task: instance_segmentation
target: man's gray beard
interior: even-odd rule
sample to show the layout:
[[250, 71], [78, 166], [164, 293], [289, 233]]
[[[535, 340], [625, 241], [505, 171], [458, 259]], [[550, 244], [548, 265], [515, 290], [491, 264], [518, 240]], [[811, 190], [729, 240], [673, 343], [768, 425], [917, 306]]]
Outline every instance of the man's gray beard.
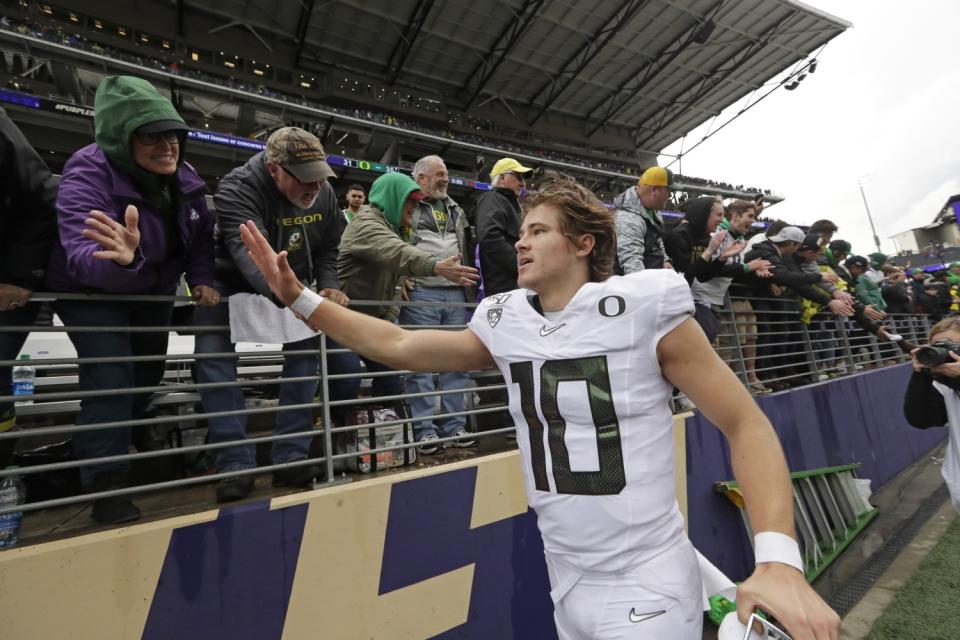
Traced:
[[446, 189], [442, 190], [439, 189], [434, 191], [431, 197], [436, 200], [445, 200], [448, 194]]
[[288, 198], [286, 199], [289, 201], [299, 210], [306, 211], [313, 207], [319, 197], [319, 192], [311, 201], [308, 205], [304, 205], [302, 201], [303, 200], [293, 201]]

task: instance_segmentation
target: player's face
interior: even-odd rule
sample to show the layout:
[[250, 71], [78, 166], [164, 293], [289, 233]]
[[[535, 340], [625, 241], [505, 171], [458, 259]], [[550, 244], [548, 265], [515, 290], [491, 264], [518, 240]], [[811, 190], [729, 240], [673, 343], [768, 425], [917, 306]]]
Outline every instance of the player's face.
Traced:
[[562, 233], [560, 226], [560, 213], [554, 205], [544, 204], [535, 207], [526, 213], [515, 248], [517, 252], [518, 270], [518, 286], [539, 292], [546, 286], [569, 275], [569, 269], [577, 260], [576, 248], [569, 238]]

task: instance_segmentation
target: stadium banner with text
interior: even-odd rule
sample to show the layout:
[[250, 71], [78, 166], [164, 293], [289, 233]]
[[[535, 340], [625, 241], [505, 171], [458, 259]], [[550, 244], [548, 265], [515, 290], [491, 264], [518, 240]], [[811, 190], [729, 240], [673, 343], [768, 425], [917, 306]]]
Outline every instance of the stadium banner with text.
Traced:
[[[94, 110], [88, 108], [9, 90], [0, 90], [0, 102], [46, 111], [87, 118], [94, 118]], [[265, 142], [224, 133], [213, 132], [203, 129], [191, 129], [187, 135], [189, 139], [206, 143], [246, 150], [256, 153], [265, 149]], [[411, 170], [396, 166], [362, 160], [331, 154], [327, 156], [328, 163], [332, 166], [378, 173], [400, 172], [409, 174]], [[450, 178], [451, 184], [479, 190], [490, 190], [490, 185], [485, 182], [452, 176]]]
[[[0, 597], [5, 613], [0, 618], [0, 638], [71, 638], [75, 640], [194, 640], [292, 640], [324, 638], [527, 640], [556, 638], [547, 572], [535, 514], [528, 509], [518, 451], [511, 451], [435, 467], [394, 474], [236, 506], [6, 550], [0, 554]], [[679, 501], [686, 505], [683, 417], [674, 419]]]

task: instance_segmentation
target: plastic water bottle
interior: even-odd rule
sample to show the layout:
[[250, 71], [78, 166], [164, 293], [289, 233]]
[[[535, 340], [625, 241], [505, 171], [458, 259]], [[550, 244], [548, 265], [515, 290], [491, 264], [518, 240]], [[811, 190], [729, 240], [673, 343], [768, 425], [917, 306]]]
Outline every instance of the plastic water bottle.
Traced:
[[[25, 502], [26, 494], [25, 486], [17, 475], [5, 476], [0, 482], [0, 509], [20, 505]], [[17, 511], [0, 514], [0, 549], [15, 545], [19, 540], [22, 518], [22, 511]], [[18, 468], [15, 466], [9, 466], [8, 470]]]
[[[13, 396], [28, 395], [33, 395], [35, 386], [35, 376], [36, 372], [34, 367], [29, 364], [30, 358], [29, 354], [25, 354], [20, 357], [21, 364], [14, 367], [12, 373]], [[32, 397], [21, 400], [17, 400], [16, 404], [20, 405], [33, 403]]]

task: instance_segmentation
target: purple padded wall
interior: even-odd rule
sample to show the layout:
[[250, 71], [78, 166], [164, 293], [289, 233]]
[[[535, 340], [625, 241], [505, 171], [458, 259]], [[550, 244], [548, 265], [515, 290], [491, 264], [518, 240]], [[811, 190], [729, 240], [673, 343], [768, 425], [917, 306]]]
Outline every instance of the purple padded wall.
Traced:
[[[758, 403], [778, 432], [791, 472], [858, 462], [862, 464], [858, 477], [872, 479], [874, 491], [947, 437], [946, 429], [919, 430], [909, 426], [903, 417], [902, 400], [911, 369], [908, 363], [760, 398]], [[752, 550], [737, 509], [713, 489], [713, 482], [733, 479], [726, 440], [710, 422], [698, 413], [687, 419], [688, 518], [690, 538], [700, 551], [733, 579], [742, 580], [751, 572], [753, 563]]]

